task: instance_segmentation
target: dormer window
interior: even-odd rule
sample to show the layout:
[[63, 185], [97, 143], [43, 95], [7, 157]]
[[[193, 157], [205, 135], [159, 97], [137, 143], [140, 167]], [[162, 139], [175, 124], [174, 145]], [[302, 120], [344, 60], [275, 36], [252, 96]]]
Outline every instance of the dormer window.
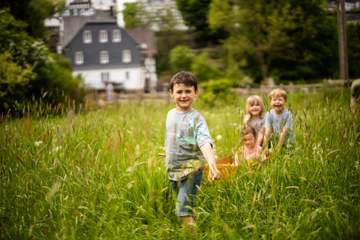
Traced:
[[92, 35], [90, 30], [85, 30], [83, 33], [83, 42], [86, 43], [91, 43], [92, 41]]
[[83, 52], [79, 51], [77, 52], [75, 52], [75, 64], [80, 65], [84, 63], [84, 59]]
[[132, 61], [131, 52], [129, 49], [125, 49], [124, 51], [123, 49], [122, 56], [122, 60], [124, 63], [128, 63]]
[[109, 63], [109, 55], [108, 51], [100, 51], [100, 62], [101, 64], [105, 64]]
[[99, 42], [103, 43], [108, 41], [108, 34], [106, 30], [100, 30], [99, 35]]
[[121, 34], [119, 29], [113, 29], [112, 34], [112, 41], [115, 42], [120, 42], [121, 40]]

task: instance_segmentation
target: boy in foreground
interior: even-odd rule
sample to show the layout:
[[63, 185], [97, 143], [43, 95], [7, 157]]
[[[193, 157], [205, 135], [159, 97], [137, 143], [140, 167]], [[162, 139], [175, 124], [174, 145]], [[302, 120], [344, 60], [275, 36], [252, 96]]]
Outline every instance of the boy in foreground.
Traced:
[[190, 72], [182, 71], [174, 75], [171, 79], [169, 87], [169, 92], [175, 103], [176, 107], [168, 112], [166, 122], [166, 135], [165, 139], [166, 159], [165, 163], [170, 183], [177, 196], [177, 202], [175, 212], [182, 224], [193, 229], [195, 228], [195, 223], [193, 215], [193, 209], [195, 205], [196, 194], [201, 182], [205, 160], [208, 162], [211, 179], [219, 179], [220, 175], [215, 163], [215, 157], [212, 144], [212, 140], [205, 120], [198, 111], [192, 108], [192, 104], [197, 94], [197, 80]]
[[266, 113], [265, 120], [265, 129], [264, 144], [263, 146], [265, 155], [269, 154], [268, 153], [269, 142], [271, 139], [271, 147], [274, 147], [275, 151], [278, 152], [284, 147], [289, 148], [292, 146], [294, 138], [293, 133], [293, 118], [292, 114], [289, 110], [285, 108], [285, 104], [287, 100], [287, 91], [278, 88], [273, 90], [269, 93], [269, 97], [271, 109], [270, 111]]

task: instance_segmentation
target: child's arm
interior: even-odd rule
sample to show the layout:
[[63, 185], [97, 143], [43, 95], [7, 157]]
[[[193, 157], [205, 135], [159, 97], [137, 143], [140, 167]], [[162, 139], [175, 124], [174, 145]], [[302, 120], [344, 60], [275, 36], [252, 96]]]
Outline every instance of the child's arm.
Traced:
[[268, 147], [271, 133], [272, 133], [272, 129], [270, 128], [265, 128], [265, 132], [264, 137], [263, 147], [264, 151], [268, 151]]
[[289, 130], [288, 128], [283, 128], [280, 135], [278, 143], [275, 149], [278, 151], [281, 150], [281, 149], [284, 144], [286, 138], [288, 134]]
[[215, 157], [213, 149], [210, 143], [203, 145], [200, 149], [204, 157], [208, 163], [210, 171], [210, 177], [212, 180], [219, 179], [220, 177], [220, 173], [217, 168], [216, 165]]
[[261, 128], [259, 132], [258, 133], [257, 140], [256, 144], [258, 145], [256, 146], [262, 146], [263, 141], [265, 132], [265, 128]]

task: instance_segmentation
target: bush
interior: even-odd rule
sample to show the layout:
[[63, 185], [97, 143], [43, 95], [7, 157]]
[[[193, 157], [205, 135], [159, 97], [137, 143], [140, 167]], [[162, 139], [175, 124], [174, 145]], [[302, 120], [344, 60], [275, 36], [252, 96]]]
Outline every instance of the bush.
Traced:
[[209, 57], [207, 52], [203, 52], [198, 55], [194, 57], [193, 62], [191, 66], [191, 69], [193, 73], [197, 78], [201, 83], [210, 79], [215, 79], [220, 77], [221, 73], [218, 69], [209, 62]]
[[201, 84], [202, 90], [203, 88], [203, 93], [201, 94], [200, 99], [204, 101], [204, 103], [211, 106], [215, 106], [222, 103], [229, 103], [235, 98], [234, 94], [231, 90], [233, 83], [231, 80], [223, 78], [223, 79], [210, 80], [210, 81]]
[[179, 45], [177, 46], [171, 50], [170, 55], [170, 61], [171, 69], [175, 72], [182, 71], [180, 70], [185, 70], [189, 71], [191, 67], [193, 60], [194, 56], [192, 50], [187, 46], [183, 45]]
[[72, 71], [68, 62], [64, 57], [51, 52], [44, 43], [43, 41], [32, 38], [25, 31], [26, 24], [20, 21], [15, 20], [6, 10], [0, 10], [0, 48], [0, 61], [2, 65], [0, 68], [0, 114], [5, 114], [10, 113], [14, 115], [23, 113], [25, 108], [29, 108], [32, 104], [40, 102], [46, 104], [47, 112], [58, 112], [57, 108], [61, 105], [63, 110], [71, 102], [73, 106], [81, 103], [84, 97], [84, 92], [80, 78], [76, 78], [72, 76]]

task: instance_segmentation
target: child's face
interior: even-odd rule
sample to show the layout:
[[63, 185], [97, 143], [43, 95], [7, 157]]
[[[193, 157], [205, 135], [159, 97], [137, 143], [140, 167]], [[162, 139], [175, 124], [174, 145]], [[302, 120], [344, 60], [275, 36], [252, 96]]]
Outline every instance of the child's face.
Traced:
[[280, 114], [281, 113], [282, 113], [284, 109], [285, 103], [286, 102], [284, 98], [280, 96], [276, 96], [276, 97], [271, 98], [270, 104], [275, 111], [275, 112]]
[[256, 116], [260, 116], [261, 112], [262, 112], [262, 108], [259, 103], [254, 103], [254, 104], [249, 106], [248, 110], [249, 114], [253, 117]]
[[183, 84], [174, 84], [173, 89], [169, 91], [171, 96], [174, 100], [176, 105], [177, 110], [180, 111], [185, 112], [191, 110], [192, 104], [196, 96], [196, 92], [194, 86], [187, 86]]
[[243, 140], [244, 146], [246, 146], [248, 148], [253, 148], [255, 146], [256, 142], [255, 136], [253, 134], [249, 133], [243, 136]]

